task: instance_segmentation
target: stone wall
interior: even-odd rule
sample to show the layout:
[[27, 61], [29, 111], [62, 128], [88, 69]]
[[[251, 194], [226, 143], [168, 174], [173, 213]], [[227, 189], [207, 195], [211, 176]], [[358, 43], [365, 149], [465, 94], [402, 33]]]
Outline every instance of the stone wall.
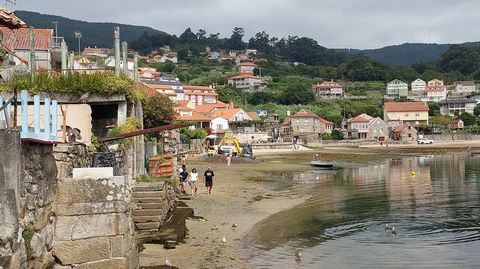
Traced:
[[101, 178], [97, 179], [89, 177], [77, 179], [63, 179], [59, 181], [54, 210], [56, 215], [53, 249], [53, 254], [61, 268], [71, 268], [75, 269], [90, 268], [136, 268], [138, 263], [138, 252], [133, 234], [134, 230], [131, 211], [129, 204], [130, 191], [127, 179], [122, 177]]
[[58, 172], [58, 178], [68, 178], [72, 177], [73, 168], [90, 167], [92, 158], [89, 154], [89, 148], [84, 144], [60, 144], [53, 147], [53, 155], [55, 158], [56, 163]]

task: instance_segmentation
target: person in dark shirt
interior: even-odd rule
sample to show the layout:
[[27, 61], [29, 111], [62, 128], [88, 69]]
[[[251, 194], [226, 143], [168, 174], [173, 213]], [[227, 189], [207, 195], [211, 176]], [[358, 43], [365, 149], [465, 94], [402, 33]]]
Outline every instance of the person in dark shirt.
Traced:
[[211, 190], [213, 185], [213, 180], [215, 176], [213, 170], [212, 172], [211, 167], [208, 167], [204, 174], [205, 180], [205, 185], [207, 188], [208, 194], [211, 194]]
[[185, 194], [186, 192], [185, 187], [187, 183], [187, 179], [189, 174], [186, 169], [186, 166], [184, 165], [182, 165], [181, 172], [179, 173], [179, 177], [181, 189], [181, 192]]

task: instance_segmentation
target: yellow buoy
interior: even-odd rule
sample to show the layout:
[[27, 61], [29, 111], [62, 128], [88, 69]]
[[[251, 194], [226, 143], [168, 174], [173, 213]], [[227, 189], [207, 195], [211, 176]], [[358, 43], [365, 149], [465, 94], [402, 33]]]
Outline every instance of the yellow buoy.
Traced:
[[416, 174], [416, 172], [412, 171], [411, 174], [413, 176], [417, 175]]

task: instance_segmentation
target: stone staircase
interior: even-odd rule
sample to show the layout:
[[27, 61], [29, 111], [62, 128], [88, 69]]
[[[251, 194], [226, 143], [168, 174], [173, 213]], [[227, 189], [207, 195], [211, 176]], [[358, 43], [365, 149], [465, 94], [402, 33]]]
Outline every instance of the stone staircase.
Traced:
[[176, 197], [176, 193], [170, 185], [163, 183], [138, 183], [133, 186], [133, 202], [135, 206], [133, 210], [133, 218], [135, 225], [135, 237], [140, 244], [147, 243], [165, 243], [165, 241], [172, 240], [178, 242], [184, 238], [186, 234], [185, 218], [194, 214], [192, 209], [185, 209], [184, 202], [177, 206]]

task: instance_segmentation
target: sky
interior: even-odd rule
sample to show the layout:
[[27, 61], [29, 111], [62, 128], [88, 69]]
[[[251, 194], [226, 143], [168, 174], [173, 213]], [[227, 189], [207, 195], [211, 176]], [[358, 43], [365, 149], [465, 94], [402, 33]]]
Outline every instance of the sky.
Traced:
[[94, 22], [113, 22], [147, 26], [172, 34], [180, 35], [188, 26], [194, 31], [205, 29], [209, 33], [220, 33], [222, 37], [230, 36], [233, 28], [237, 26], [245, 29], [245, 42], [256, 33], [264, 30], [272, 36], [280, 37], [297, 36], [306, 36], [317, 40], [320, 45], [330, 48], [356, 48], [360, 49], [377, 48], [405, 43], [457, 43], [473, 41], [480, 41], [480, 29], [477, 25], [479, 20], [480, 1], [475, 0], [296, 0], [124, 0], [16, 0], [16, 5], [7, 4], [8, 8], [16, 10], [26, 10]]

